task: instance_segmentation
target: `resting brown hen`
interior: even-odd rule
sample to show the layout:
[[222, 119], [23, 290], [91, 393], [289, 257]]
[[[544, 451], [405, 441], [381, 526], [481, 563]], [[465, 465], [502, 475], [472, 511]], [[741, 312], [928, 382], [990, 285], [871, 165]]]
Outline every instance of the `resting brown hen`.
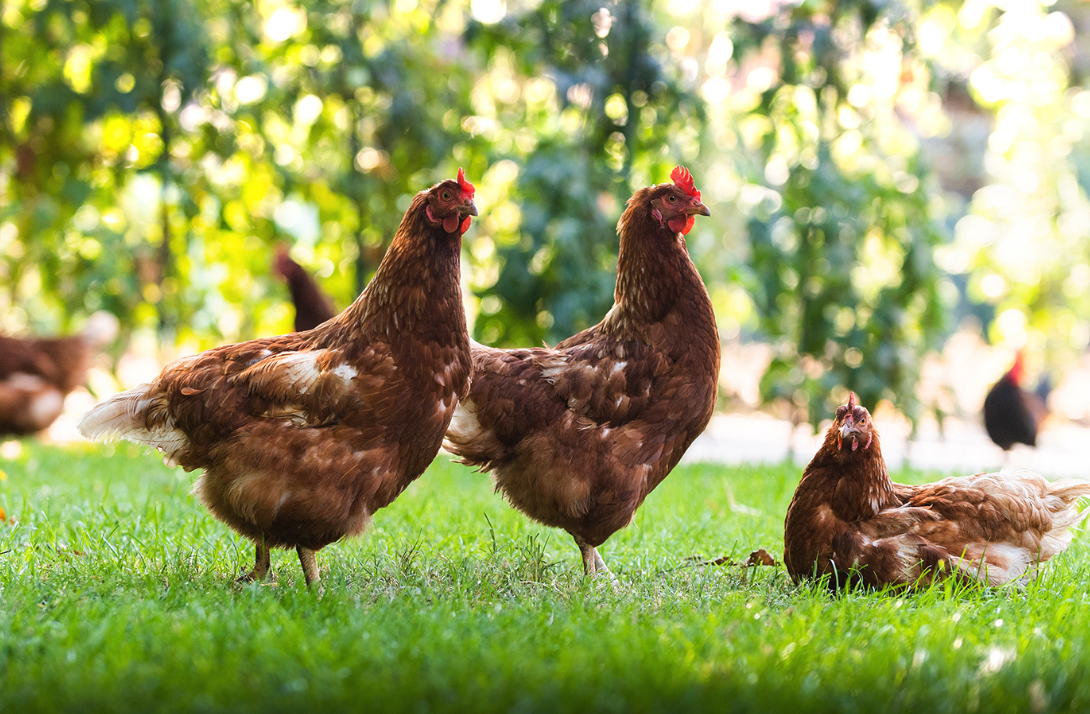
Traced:
[[826, 578], [830, 589], [859, 585], [872, 587], [926, 585], [938, 578], [953, 577], [961, 581], [997, 585], [1030, 577], [1045, 562], [1068, 547], [1074, 526], [1084, 517], [1076, 510], [1077, 499], [1090, 496], [1090, 482], [1078, 480], [1048, 481], [1033, 472], [1015, 469], [950, 478], [919, 486], [892, 483], [881, 452], [880, 440], [868, 410], [857, 404], [853, 393], [839, 409], [821, 448], [805, 470], [786, 515], [784, 562], [794, 581]]
[[469, 396], [459, 402], [447, 435], [446, 448], [467, 462], [493, 474], [495, 485], [517, 509], [543, 524], [564, 529], [576, 539], [587, 574], [610, 574], [596, 548], [628, 524], [647, 495], [667, 476], [709, 420], [716, 400], [721, 347], [708, 293], [687, 252], [685, 238], [697, 215], [709, 215], [688, 171], [678, 166], [671, 175], [673, 182], [641, 189], [630, 199], [618, 225], [620, 247], [614, 305], [602, 322], [558, 344], [555, 348], [502, 350], [473, 344], [473, 375]]
[[315, 552], [330, 543], [363, 530], [376, 510], [390, 504], [436, 457], [458, 396], [464, 395], [470, 370], [470, 351], [459, 281], [460, 239], [476, 212], [473, 187], [459, 170], [458, 181], [447, 180], [416, 194], [373, 280], [347, 310], [314, 330], [220, 347], [172, 362], [155, 381], [117, 395], [86, 414], [78, 426], [91, 439], [124, 438], [156, 447], [170, 464], [205, 471], [193, 490], [213, 515], [256, 543], [255, 567], [245, 578], [262, 580], [269, 571], [269, 547], [297, 548], [307, 584], [319, 579]]
[[49, 427], [62, 412], [65, 396], [83, 384], [89, 367], [102, 348], [117, 336], [118, 320], [104, 311], [92, 315], [80, 334], [55, 338], [17, 338], [0, 335], [0, 434], [24, 435], [36, 433]]

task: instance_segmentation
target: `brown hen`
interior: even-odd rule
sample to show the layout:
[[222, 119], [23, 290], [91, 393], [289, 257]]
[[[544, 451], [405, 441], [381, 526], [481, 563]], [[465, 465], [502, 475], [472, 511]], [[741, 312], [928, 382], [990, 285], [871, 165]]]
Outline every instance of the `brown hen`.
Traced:
[[280, 246], [277, 250], [274, 268], [287, 282], [295, 310], [294, 327], [295, 331], [303, 331], [313, 329], [333, 317], [336, 313], [330, 300], [321, 290], [308, 271], [290, 257], [288, 250], [285, 246]]
[[555, 348], [501, 350], [473, 344], [473, 376], [469, 395], [459, 403], [447, 434], [446, 447], [466, 462], [492, 472], [496, 486], [516, 508], [541, 523], [566, 530], [580, 547], [586, 572], [610, 574], [596, 548], [629, 523], [646, 496], [666, 477], [709, 420], [716, 400], [720, 352], [719, 339], [708, 293], [688, 254], [684, 237], [693, 225], [695, 215], [709, 215], [688, 171], [678, 166], [671, 175], [674, 182], [637, 190], [619, 221], [620, 247], [614, 305], [602, 322], [558, 344]]
[[880, 439], [867, 410], [856, 403], [854, 394], [839, 409], [821, 448], [806, 468], [786, 516], [784, 562], [793, 580], [826, 578], [831, 589], [862, 584], [869, 587], [926, 585], [938, 578], [953, 577], [963, 581], [997, 585], [1029, 577], [1047, 560], [1066, 549], [1082, 516], [1076, 509], [1076, 500], [1090, 495], [1090, 483], [1079, 480], [1049, 481], [1030, 471], [1014, 470], [948, 478], [932, 484], [914, 486], [892, 483], [881, 452]]
[[49, 427], [61, 413], [66, 395], [84, 383], [88, 369], [102, 347], [114, 339], [118, 331], [118, 319], [104, 312], [92, 314], [81, 334], [54, 338], [14, 338], [0, 335], [0, 434], [26, 435], [41, 431]]
[[460, 239], [476, 212], [473, 187], [459, 171], [458, 181], [446, 180], [415, 196], [374, 278], [349, 309], [314, 330], [220, 347], [170, 363], [156, 380], [113, 397], [84, 416], [79, 429], [90, 439], [124, 438], [156, 447], [170, 465], [206, 470], [193, 489], [212, 514], [256, 543], [255, 567], [246, 578], [262, 580], [269, 570], [269, 547], [297, 548], [308, 585], [318, 579], [315, 551], [343, 537], [360, 533], [376, 510], [389, 504], [431, 463], [439, 449], [457, 397], [465, 393], [470, 367], [470, 352], [459, 282]]

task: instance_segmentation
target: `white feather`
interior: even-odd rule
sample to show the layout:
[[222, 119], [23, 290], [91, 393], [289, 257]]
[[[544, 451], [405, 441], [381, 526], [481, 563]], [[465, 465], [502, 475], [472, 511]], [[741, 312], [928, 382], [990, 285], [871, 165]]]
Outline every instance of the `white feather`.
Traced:
[[109, 442], [123, 439], [151, 446], [166, 454], [171, 461], [174, 454], [188, 446], [188, 438], [179, 430], [175, 429], [172, 420], [168, 419], [163, 426], [155, 429], [147, 429], [144, 412], [159, 398], [149, 395], [152, 384], [143, 384], [118, 394], [93, 408], [79, 420], [78, 429], [83, 436], [91, 440]]

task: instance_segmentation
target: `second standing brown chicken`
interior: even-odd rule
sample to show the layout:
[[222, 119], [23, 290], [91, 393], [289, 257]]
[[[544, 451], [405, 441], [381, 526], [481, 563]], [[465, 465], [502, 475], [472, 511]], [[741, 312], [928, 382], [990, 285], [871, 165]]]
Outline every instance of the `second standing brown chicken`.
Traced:
[[446, 447], [467, 463], [492, 472], [496, 486], [513, 506], [539, 522], [568, 531], [580, 549], [587, 574], [610, 574], [596, 548], [629, 523], [647, 495], [667, 476], [710, 419], [717, 395], [720, 345], [711, 303], [703, 282], [687, 252], [685, 238], [697, 215], [710, 215], [688, 171], [678, 166], [671, 175], [672, 182], [640, 189], [630, 199], [618, 225], [620, 247], [614, 305], [602, 322], [550, 348], [502, 350], [473, 344], [473, 373], [470, 394], [460, 402], [446, 437]]

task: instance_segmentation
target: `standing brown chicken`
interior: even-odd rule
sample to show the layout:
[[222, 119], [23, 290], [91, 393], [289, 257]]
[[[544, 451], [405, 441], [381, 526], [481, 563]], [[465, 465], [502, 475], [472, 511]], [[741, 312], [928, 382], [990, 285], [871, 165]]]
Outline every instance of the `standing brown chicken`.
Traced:
[[467, 462], [493, 474], [496, 486], [519, 511], [542, 523], [571, 533], [581, 551], [586, 572], [610, 574], [596, 548], [629, 523], [646, 496], [666, 477], [709, 420], [716, 400], [721, 347], [708, 293], [687, 252], [685, 238], [697, 215], [709, 215], [688, 171], [678, 166], [671, 175], [673, 182], [637, 190], [619, 221], [620, 247], [614, 305], [602, 322], [558, 344], [556, 348], [501, 350], [473, 344], [474, 375], [468, 397], [460, 401], [447, 435], [446, 447]]
[[101, 349], [118, 335], [118, 320], [106, 312], [92, 314], [81, 334], [54, 338], [17, 338], [0, 335], [0, 434], [26, 435], [41, 431], [49, 427], [62, 412], [65, 396], [85, 382], [88, 368]]
[[333, 317], [336, 313], [329, 298], [324, 295], [312, 276], [298, 263], [291, 258], [286, 247], [278, 247], [274, 268], [287, 282], [295, 311], [294, 327], [297, 332], [313, 329]]
[[78, 426], [91, 439], [124, 438], [156, 447], [169, 465], [206, 470], [193, 490], [215, 516], [256, 543], [255, 567], [245, 578], [261, 580], [268, 574], [270, 547], [296, 547], [308, 585], [318, 579], [315, 551], [343, 537], [361, 533], [376, 510], [389, 504], [435, 459], [458, 396], [464, 395], [470, 368], [469, 344], [459, 282], [460, 238], [477, 212], [473, 200], [474, 188], [459, 170], [458, 181], [446, 180], [416, 195], [375, 277], [348, 310], [314, 330], [220, 347], [173, 362], [155, 381], [117, 395], [86, 414]]
[[853, 393], [846, 404], [839, 407], [821, 448], [805, 470], [786, 516], [784, 562], [793, 580], [827, 577], [830, 589], [859, 584], [870, 586], [927, 584], [936, 578], [952, 576], [964, 581], [998, 585], [1033, 575], [1040, 564], [1066, 549], [1072, 538], [1071, 528], [1081, 520], [1075, 501], [1090, 496], [1090, 482], [1075, 480], [1049, 481], [1024, 469], [949, 478], [919, 487], [892, 483], [881, 452], [880, 441], [868, 411], [857, 404]]

